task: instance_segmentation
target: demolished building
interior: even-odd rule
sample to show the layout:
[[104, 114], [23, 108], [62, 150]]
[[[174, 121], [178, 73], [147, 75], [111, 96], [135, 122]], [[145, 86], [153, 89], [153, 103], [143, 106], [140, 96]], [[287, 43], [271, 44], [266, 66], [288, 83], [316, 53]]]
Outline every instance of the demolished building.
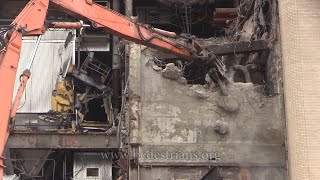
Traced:
[[[287, 163], [282, 73], [278, 4], [277, 0], [181, 1], [162, 0], [156, 1], [139, 0], [111, 1], [92, 0], [94, 3], [124, 14], [134, 21], [167, 30], [166, 35], [177, 40], [195, 40], [205, 50], [201, 52], [210, 58], [203, 60], [188, 60], [142, 45], [132, 43], [92, 27], [88, 21], [80, 22], [84, 25], [81, 29], [49, 28], [40, 40], [35, 37], [24, 37], [15, 85], [15, 93], [20, 85], [20, 76], [28, 64], [34, 45], [38, 42], [39, 46], [31, 70], [31, 76], [19, 106], [18, 113], [10, 126], [10, 135], [6, 147], [5, 175], [16, 175], [23, 179], [135, 179], [139, 180], [156, 179], [239, 179], [280, 180], [287, 179]], [[28, 1], [6, 1], [1, 3], [0, 24], [8, 24], [18, 14]], [[55, 6], [49, 6], [47, 20], [51, 22], [77, 22], [80, 20], [57, 10]]]

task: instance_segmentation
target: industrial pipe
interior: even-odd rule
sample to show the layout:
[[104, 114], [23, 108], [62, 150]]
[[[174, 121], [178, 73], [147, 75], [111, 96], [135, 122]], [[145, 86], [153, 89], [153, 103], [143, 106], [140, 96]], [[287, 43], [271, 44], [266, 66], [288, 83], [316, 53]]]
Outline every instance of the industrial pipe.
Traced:
[[[121, 77], [120, 73], [121, 65], [121, 58], [120, 53], [121, 55], [120, 48], [121, 50], [120, 38], [117, 36], [113, 35], [112, 38], [112, 79], [113, 99], [113, 106], [115, 110], [115, 114], [114, 118], [118, 113], [120, 108], [120, 98], [121, 92], [120, 94], [121, 82]], [[114, 11], [120, 12], [120, 1], [116, 0], [113, 0], [112, 3], [112, 7]]]
[[216, 8], [213, 17], [213, 25], [217, 27], [227, 27], [227, 25], [229, 25], [232, 20], [236, 19], [237, 15], [238, 15], [237, 12], [238, 11], [237, 8]]
[[237, 15], [226, 15], [216, 14], [218, 15], [214, 15], [213, 18], [225, 18], [232, 19], [237, 18]]
[[230, 19], [228, 18], [214, 18], [213, 20], [214, 24], [221, 24], [226, 25], [227, 23], [226, 22]]
[[216, 15], [220, 14], [218, 15], [232, 15], [237, 14], [238, 10], [237, 8], [217, 8], [216, 7], [215, 12], [214, 14]]
[[153, 28], [154, 31], [162, 35], [173, 38], [177, 36], [177, 34], [173, 32], [168, 31], [156, 28]]
[[84, 24], [81, 22], [51, 22], [50, 25], [51, 28], [58, 28], [73, 29], [81, 29], [83, 27], [90, 27], [90, 25]]
[[125, 14], [128, 18], [129, 17], [133, 16], [133, 0], [126, 0], [124, 1], [125, 5], [126, 8], [125, 9]]

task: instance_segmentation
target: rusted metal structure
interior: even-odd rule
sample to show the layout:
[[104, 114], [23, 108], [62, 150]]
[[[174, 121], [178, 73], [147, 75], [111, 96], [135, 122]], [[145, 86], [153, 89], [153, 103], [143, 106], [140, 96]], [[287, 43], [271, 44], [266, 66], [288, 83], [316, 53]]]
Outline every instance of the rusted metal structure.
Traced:
[[[196, 59], [197, 49], [191, 49], [192, 46], [184, 45], [178, 43], [160, 34], [145, 26], [138, 24], [123, 16], [96, 4], [91, 1], [81, 1], [76, 3], [69, 1], [53, 1], [51, 2], [64, 9], [69, 13], [78, 16], [91, 20], [96, 28], [102, 28], [107, 31], [126, 39], [153, 47], [161, 50], [165, 50], [188, 59]], [[45, 32], [45, 28], [44, 24], [45, 16], [49, 4], [49, 0], [34, 0], [29, 2], [25, 8], [14, 21], [11, 26], [6, 37], [8, 42], [7, 48], [2, 49], [1, 54], [2, 57], [0, 74], [2, 86], [5, 87], [1, 93], [1, 97], [4, 108], [1, 108], [1, 145], [0, 153], [2, 154], [5, 143], [9, 133], [7, 132], [11, 98], [13, 93], [13, 86], [15, 74], [18, 65], [18, 61], [22, 42], [22, 36], [27, 35], [40, 35]], [[16, 100], [13, 106], [14, 108], [11, 114], [14, 114], [19, 104], [27, 82], [30, 75], [25, 72], [22, 76], [22, 82], [18, 92]], [[80, 24], [57, 24], [56, 22], [55, 27], [67, 27], [71, 28], [80, 27]], [[99, 18], [103, 14], [106, 19]]]
[[215, 8], [215, 11], [213, 15], [213, 25], [217, 27], [228, 27], [226, 26], [230, 24], [230, 22], [228, 22], [236, 19], [238, 15], [237, 10], [237, 8]]
[[[141, 19], [124, 17], [115, 11], [117, 4], [113, 4], [113, 11], [106, 8], [109, 3], [104, 2], [99, 5], [90, 0], [83, 0], [76, 3], [66, 0], [52, 0], [52, 5], [78, 19], [72, 19], [65, 22], [48, 22], [35, 27], [34, 31], [43, 30], [36, 33], [28, 30], [29, 25], [24, 28], [15, 26], [5, 32], [18, 31], [22, 36], [39, 35], [45, 32], [48, 27], [57, 28], [78, 29], [60, 41], [64, 46], [74, 38], [77, 45], [73, 52], [74, 64], [70, 64], [69, 68], [63, 68], [62, 74], [52, 76], [55, 89], [49, 87], [48, 94], [52, 93], [52, 107], [49, 112], [41, 111], [31, 111], [38, 114], [18, 114], [15, 123], [9, 129], [13, 131], [7, 143], [12, 154], [4, 157], [13, 157], [12, 162], [28, 161], [28, 153], [37, 154], [38, 149], [43, 149], [45, 154], [53, 152], [51, 157], [45, 156], [48, 161], [38, 157], [35, 169], [29, 174], [36, 177], [41, 168], [37, 165], [47, 162], [43, 169], [50, 169], [58, 161], [63, 162], [63, 168], [56, 171], [62, 174], [65, 179], [67, 162], [70, 173], [73, 161], [68, 158], [79, 152], [101, 152], [110, 151], [123, 155], [124, 159], [112, 158], [112, 164], [117, 163], [113, 169], [117, 173], [116, 177], [132, 179], [186, 179], [213, 178], [270, 179], [269, 173], [280, 179], [284, 178], [285, 157], [281, 108], [281, 93], [274, 95], [267, 94], [265, 83], [266, 78], [258, 76], [269, 70], [264, 67], [265, 55], [274, 54], [274, 39], [267, 35], [261, 38], [262, 33], [253, 34], [249, 31], [237, 32], [232, 40], [221, 41], [215, 38], [203, 40], [198, 45], [192, 35], [175, 33], [139, 23]], [[187, 24], [206, 22], [207, 31], [222, 36], [227, 32], [228, 20], [245, 17], [236, 8], [214, 8], [209, 8], [208, 13], [201, 13], [193, 17], [189, 14]], [[32, 8], [37, 13], [42, 13], [40, 19], [44, 20], [43, 13], [50, 0], [34, 0], [29, 3], [23, 12], [32, 13]], [[120, 38], [114, 38], [112, 43], [111, 36], [105, 32], [121, 36], [125, 43], [132, 40], [137, 43], [175, 54], [178, 58], [167, 52], [162, 60], [161, 51], [155, 51], [140, 45], [126, 44], [126, 51], [118, 47]], [[126, 15], [130, 17], [133, 11], [132, 1], [126, 0], [124, 4]], [[122, 97], [121, 113], [118, 108], [113, 99]], [[107, 117], [98, 117], [95, 110], [100, 108]], [[156, 14], [163, 11], [154, 6], [150, 6], [152, 12]], [[14, 42], [15, 38], [8, 32], [6, 42]], [[97, 177], [99, 170], [89, 168], [90, 173]], [[212, 27], [212, 21], [220, 22], [219, 28]], [[165, 29], [171, 26], [164, 21], [160, 27]], [[192, 74], [194, 69], [201, 67], [199, 74]], [[90, 117], [86, 115], [87, 111], [94, 115]], [[262, 25], [262, 30], [271, 30]], [[170, 78], [176, 70], [177, 76]], [[150, 23], [155, 26], [159, 20], [153, 19], [156, 24]], [[121, 94], [113, 92], [122, 89]], [[88, 109], [90, 102], [95, 105]], [[50, 68], [60, 68], [51, 64]], [[195, 157], [189, 157], [193, 153], [197, 153]], [[123, 59], [127, 61], [124, 69]], [[124, 70], [129, 77], [124, 77]], [[16, 168], [14, 173], [21, 173]], [[79, 19], [85, 21], [71, 22]], [[41, 107], [47, 111], [49, 107]], [[60, 78], [67, 73], [66, 78]], [[250, 26], [250, 22], [243, 25]], [[19, 155], [23, 151], [24, 156]]]
[[106, 133], [89, 133], [85, 134], [69, 132], [52, 133], [44, 132], [35, 132], [22, 131], [10, 136], [10, 138], [8, 142], [8, 146], [17, 149], [21, 148], [22, 149], [40, 149], [38, 148], [45, 149], [84, 149], [89, 150], [87, 149], [103, 150], [106, 148], [117, 148], [118, 146], [115, 139], [117, 137], [111, 137]]

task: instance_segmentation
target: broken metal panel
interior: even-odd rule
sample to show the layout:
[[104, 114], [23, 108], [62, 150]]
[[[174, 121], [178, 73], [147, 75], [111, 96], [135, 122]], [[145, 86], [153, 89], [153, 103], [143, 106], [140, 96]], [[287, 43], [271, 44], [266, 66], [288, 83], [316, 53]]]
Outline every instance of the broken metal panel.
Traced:
[[60, 120], [57, 120], [57, 117], [52, 116], [54, 115], [46, 114], [34, 114], [36, 113], [30, 114], [26, 114], [22, 113], [24, 114], [19, 114], [16, 116], [16, 120], [12, 130], [17, 131], [25, 130], [36, 131], [57, 131], [65, 128], [65, 123]]
[[80, 69], [80, 71], [87, 72], [93, 73], [92, 74], [91, 76], [96, 76], [100, 77], [95, 80], [103, 84], [106, 80], [111, 70], [111, 68], [106, 65], [105, 64], [100, 62], [94, 58], [94, 52], [89, 52], [89, 53], [83, 64]]
[[15, 163], [15, 169], [18, 165], [19, 167], [19, 169], [24, 169], [26, 174], [32, 177], [36, 176], [40, 173], [43, 168], [44, 163], [46, 162], [48, 157], [52, 151], [50, 150], [52, 149], [44, 150], [39, 150], [31, 149], [33, 150], [27, 149], [16, 149], [11, 151], [12, 157], [13, 155], [12, 161], [14, 165]]
[[8, 175], [4, 174], [3, 179], [4, 180], [19, 180], [19, 177], [16, 175]]
[[113, 148], [117, 148], [118, 146], [117, 140], [115, 136], [111, 136], [106, 133], [71, 133], [73, 132], [66, 133], [60, 132], [62, 133], [51, 133], [45, 132], [47, 133], [31, 132], [26, 131], [24, 132], [16, 132], [10, 135], [7, 145], [12, 149], [26, 148], [31, 149], [100, 149]]
[[[74, 63], [75, 59], [74, 51], [75, 47], [75, 43], [74, 39], [65, 49], [65, 41], [70, 31], [54, 30], [56, 31], [47, 31], [41, 40], [33, 65], [31, 69], [31, 76], [28, 83], [19, 107], [18, 113], [45, 113], [51, 110], [51, 100], [52, 93], [58, 80], [58, 76], [61, 72], [61, 70], [65, 64], [69, 61]], [[14, 93], [20, 85], [20, 80], [19, 78], [21, 74], [27, 66], [28, 60], [31, 54], [35, 41], [34, 37], [29, 38], [25, 37], [23, 41], [22, 50], [17, 71]]]
[[89, 179], [100, 180], [112, 180], [112, 159], [107, 159], [101, 154], [103, 153], [83, 152], [76, 152], [78, 153], [74, 153], [74, 164], [73, 168], [74, 176], [73, 180], [84, 180]]
[[76, 78], [85, 83], [86, 85], [97, 88], [98, 89], [103, 92], [108, 90], [109, 88], [106, 86], [100, 83], [97, 83], [94, 79], [78, 70], [75, 69], [71, 75]]

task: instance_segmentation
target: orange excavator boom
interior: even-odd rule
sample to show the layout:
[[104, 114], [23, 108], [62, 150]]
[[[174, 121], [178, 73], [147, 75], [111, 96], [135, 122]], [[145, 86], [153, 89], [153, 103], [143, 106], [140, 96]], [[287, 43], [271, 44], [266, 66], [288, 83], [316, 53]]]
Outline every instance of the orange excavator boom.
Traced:
[[[22, 11], [16, 18], [12, 23], [8, 31], [5, 35], [4, 40], [6, 41], [6, 45], [0, 50], [0, 88], [1, 86], [0, 95], [0, 140], [0, 179], [2, 179], [4, 166], [3, 163], [4, 157], [1, 156], [3, 154], [5, 145], [9, 134], [8, 131], [10, 113], [16, 73], [18, 66], [18, 62], [21, 50], [22, 42], [22, 36], [26, 34], [33, 35], [39, 35], [44, 33], [44, 24], [45, 18], [49, 3], [49, 0], [37, 0], [33, 1], [30, 1]], [[23, 82], [19, 88], [19, 92], [22, 96], [25, 84]], [[26, 84], [25, 77], [21, 78]]]
[[[198, 55], [202, 50], [198, 44], [192, 39], [187, 39], [179, 42], [174, 39], [175, 33], [170, 32], [150, 27], [150, 26], [138, 23], [137, 20], [126, 17], [112, 10], [99, 5], [89, 0], [31, 0], [12, 23], [10, 27], [3, 37], [6, 42], [4, 47], [0, 48], [0, 104], [0, 155], [2, 155], [9, 134], [8, 129], [10, 117], [15, 116], [16, 111], [30, 75], [30, 71], [26, 71], [21, 76], [21, 83], [13, 104], [11, 107], [15, 79], [22, 45], [22, 36], [38, 36], [43, 34], [46, 30], [45, 19], [47, 11], [49, 5], [49, 1], [57, 8], [76, 18], [87, 21], [91, 21], [93, 27], [103, 29], [109, 33], [130, 41], [156, 49], [166, 51], [184, 59], [191, 60], [198, 59]], [[52, 23], [51, 27], [74, 28], [79, 28], [83, 25], [79, 23], [63, 23]], [[2, 179], [4, 166], [3, 165], [4, 157], [0, 156], [0, 179]]]

